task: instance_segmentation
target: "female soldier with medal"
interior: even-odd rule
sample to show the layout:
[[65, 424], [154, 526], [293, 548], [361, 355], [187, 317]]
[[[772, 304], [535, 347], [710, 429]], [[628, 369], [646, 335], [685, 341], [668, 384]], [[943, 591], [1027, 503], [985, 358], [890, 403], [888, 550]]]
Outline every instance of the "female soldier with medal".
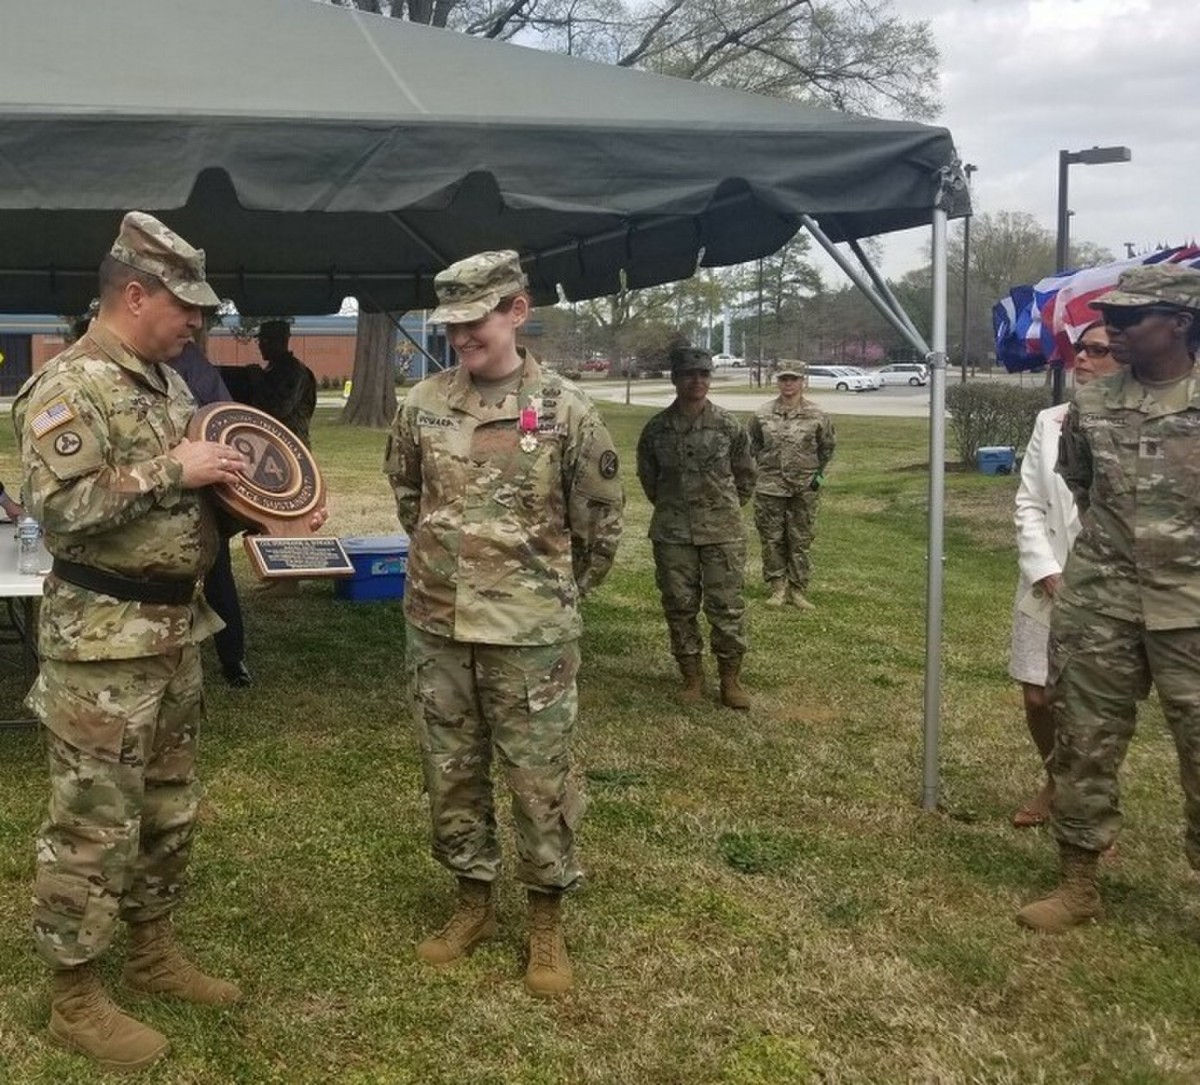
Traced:
[[433, 856], [458, 879], [458, 907], [446, 925], [417, 945], [418, 957], [434, 965], [450, 965], [497, 931], [492, 890], [501, 866], [491, 781], [492, 758], [497, 760], [512, 801], [517, 856], [515, 875], [529, 891], [529, 956], [524, 985], [532, 995], [559, 995], [571, 987], [573, 976], [560, 921], [560, 897], [582, 878], [573, 843], [583, 804], [570, 779], [570, 740], [576, 719], [581, 597], [603, 579], [613, 562], [621, 529], [623, 496], [613, 442], [590, 399], [572, 384], [547, 371], [515, 341], [532, 305], [516, 251], [480, 253], [451, 265], [434, 279], [440, 305], [431, 320], [444, 324], [459, 365], [419, 382], [396, 414], [384, 463], [410, 543], [405, 600], [407, 673], [431, 814]]

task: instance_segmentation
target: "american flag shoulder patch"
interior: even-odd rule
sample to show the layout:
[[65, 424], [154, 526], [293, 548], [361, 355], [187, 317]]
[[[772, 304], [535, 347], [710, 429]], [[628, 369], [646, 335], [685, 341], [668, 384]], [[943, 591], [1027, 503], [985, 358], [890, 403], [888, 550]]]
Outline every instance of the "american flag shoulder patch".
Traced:
[[53, 401], [31, 420], [29, 424], [31, 431], [37, 439], [75, 418], [76, 414], [66, 400], [61, 398]]

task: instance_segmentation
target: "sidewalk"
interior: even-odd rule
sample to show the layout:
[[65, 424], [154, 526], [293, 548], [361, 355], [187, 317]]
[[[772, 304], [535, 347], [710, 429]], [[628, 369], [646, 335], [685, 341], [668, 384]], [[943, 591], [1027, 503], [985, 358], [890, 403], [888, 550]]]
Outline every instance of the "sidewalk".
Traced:
[[[912, 389], [899, 387], [893, 390], [884, 388], [873, 392], [807, 392], [806, 397], [830, 415], [924, 418], [929, 414], [928, 387]], [[710, 401], [725, 409], [738, 412], [753, 412], [776, 397], [775, 389], [730, 388], [715, 380], [709, 395]], [[630, 404], [665, 408], [674, 398], [674, 387], [667, 381], [638, 381], [630, 387]], [[586, 382], [582, 386], [594, 400], [622, 403], [626, 402], [626, 388], [623, 384]]]

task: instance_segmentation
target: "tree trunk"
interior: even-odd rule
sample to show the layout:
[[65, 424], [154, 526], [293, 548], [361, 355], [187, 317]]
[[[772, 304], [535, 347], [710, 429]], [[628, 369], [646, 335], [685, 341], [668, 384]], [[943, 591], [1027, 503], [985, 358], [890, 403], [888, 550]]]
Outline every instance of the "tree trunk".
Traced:
[[390, 426], [396, 409], [395, 382], [393, 359], [397, 333], [391, 317], [385, 313], [365, 313], [360, 311], [357, 320], [357, 332], [351, 394], [342, 414], [342, 421], [347, 424], [377, 428]]

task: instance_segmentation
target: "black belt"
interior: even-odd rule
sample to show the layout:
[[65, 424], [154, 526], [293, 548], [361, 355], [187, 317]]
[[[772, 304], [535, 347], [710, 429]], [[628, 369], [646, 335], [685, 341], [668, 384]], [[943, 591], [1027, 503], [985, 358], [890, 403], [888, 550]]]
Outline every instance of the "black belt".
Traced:
[[52, 566], [53, 575], [72, 585], [107, 595], [121, 600], [164, 605], [184, 605], [191, 602], [195, 594], [196, 580], [153, 580], [128, 577], [55, 557]]

